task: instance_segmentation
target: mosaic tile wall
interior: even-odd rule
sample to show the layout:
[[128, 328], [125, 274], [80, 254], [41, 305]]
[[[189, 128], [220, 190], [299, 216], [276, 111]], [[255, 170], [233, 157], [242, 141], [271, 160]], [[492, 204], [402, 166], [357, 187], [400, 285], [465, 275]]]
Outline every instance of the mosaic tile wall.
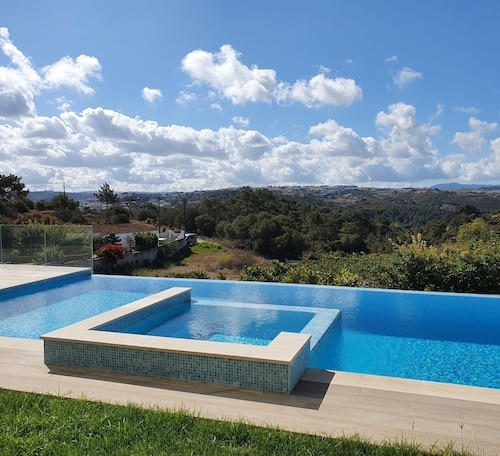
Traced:
[[293, 362], [290, 367], [290, 375], [289, 384], [291, 387], [289, 392], [291, 392], [304, 373], [307, 368], [309, 362], [310, 352], [310, 342], [304, 347], [307, 347], [298, 353], [296, 358]]
[[286, 364], [245, 359], [240, 359], [198, 354], [181, 353], [125, 347], [52, 340], [44, 340], [45, 363], [56, 372], [58, 366], [113, 372], [163, 378], [171, 378], [213, 384], [218, 384], [281, 393], [291, 393], [296, 384], [306, 369], [310, 350], [309, 344], [306, 344], [291, 365]]
[[120, 332], [139, 334], [147, 332], [151, 327], [155, 326], [155, 322], [161, 320], [165, 321], [189, 309], [191, 305], [191, 289], [156, 303], [152, 305], [130, 313], [122, 317], [99, 326], [93, 329], [105, 331]]
[[309, 360], [309, 366], [316, 366], [319, 359], [321, 359], [326, 350], [332, 345], [332, 342], [337, 335], [340, 330], [341, 332], [342, 322], [342, 316], [340, 312], [339, 312], [337, 317], [333, 320], [329, 321], [328, 327], [321, 335], [315, 346], [311, 348], [311, 352]]

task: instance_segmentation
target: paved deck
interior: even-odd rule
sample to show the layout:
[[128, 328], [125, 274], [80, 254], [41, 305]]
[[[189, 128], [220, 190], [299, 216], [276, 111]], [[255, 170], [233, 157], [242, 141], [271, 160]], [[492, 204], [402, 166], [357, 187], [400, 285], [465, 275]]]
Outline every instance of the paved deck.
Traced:
[[5, 288], [18, 287], [53, 278], [78, 273], [91, 273], [90, 268], [51, 266], [28, 265], [6, 264], [0, 264], [0, 291]]
[[[455, 449], [466, 449], [476, 454], [487, 455], [500, 455], [500, 390], [337, 372], [308, 370], [292, 395], [274, 394], [183, 382], [99, 374], [86, 375], [79, 373], [54, 374], [49, 372], [43, 361], [43, 341], [0, 337], [0, 387], [10, 389], [122, 404], [134, 403], [142, 406], [188, 411], [200, 416], [222, 420], [239, 420], [263, 426], [274, 426], [293, 431], [320, 435], [339, 436], [358, 435], [362, 438], [377, 442], [406, 440], [428, 447], [444, 447], [453, 442]], [[34, 271], [0, 264], [0, 290], [8, 283], [23, 284]], [[50, 278], [62, 272], [57, 267], [36, 273]]]

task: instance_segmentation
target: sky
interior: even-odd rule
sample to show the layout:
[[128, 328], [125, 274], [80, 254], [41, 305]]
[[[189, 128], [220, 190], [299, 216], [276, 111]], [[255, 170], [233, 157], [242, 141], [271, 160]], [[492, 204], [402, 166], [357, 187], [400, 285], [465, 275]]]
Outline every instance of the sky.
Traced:
[[91, 0], [2, 0], [0, 8], [0, 174], [20, 176], [29, 190], [97, 191], [105, 181], [115, 191], [171, 192], [228, 188], [300, 185], [356, 185], [362, 187], [424, 187], [446, 182], [487, 185], [500, 183], [500, 1], [492, 0], [469, 2], [378, 0], [251, 0], [140, 0], [101, 1]]

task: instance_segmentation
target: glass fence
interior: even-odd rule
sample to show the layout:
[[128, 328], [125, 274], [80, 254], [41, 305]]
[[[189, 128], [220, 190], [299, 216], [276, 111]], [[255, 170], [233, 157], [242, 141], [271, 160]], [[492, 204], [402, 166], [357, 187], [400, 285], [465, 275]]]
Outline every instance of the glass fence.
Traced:
[[93, 243], [92, 225], [52, 225], [30, 224], [28, 225], [0, 225], [0, 263], [21, 264], [31, 264], [87, 267], [92, 268]]

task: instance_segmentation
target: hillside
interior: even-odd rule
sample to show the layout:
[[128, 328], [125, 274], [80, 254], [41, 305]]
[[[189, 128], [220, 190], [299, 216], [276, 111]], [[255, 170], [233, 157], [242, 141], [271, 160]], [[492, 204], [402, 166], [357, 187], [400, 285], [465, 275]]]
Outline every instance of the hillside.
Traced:
[[[446, 211], [453, 211], [468, 205], [474, 206], [483, 211], [489, 211], [500, 210], [500, 191], [499, 187], [465, 188], [442, 190], [435, 188], [374, 188], [351, 186], [289, 186], [285, 187], [265, 187], [284, 197], [300, 200], [331, 207], [376, 210], [389, 210], [396, 206], [405, 205], [426, 205]], [[189, 204], [194, 204], [206, 199], [213, 199], [226, 200], [234, 196], [239, 192], [239, 188], [230, 188], [215, 190], [202, 190], [191, 192], [145, 193], [118, 193], [122, 201], [133, 200], [156, 203], [161, 199], [162, 204], [179, 205], [184, 200]], [[60, 193], [47, 191], [39, 192], [35, 191], [29, 193], [29, 198], [35, 201], [51, 199]], [[82, 203], [96, 198], [92, 192], [75, 192], [66, 194], [71, 198]]]

